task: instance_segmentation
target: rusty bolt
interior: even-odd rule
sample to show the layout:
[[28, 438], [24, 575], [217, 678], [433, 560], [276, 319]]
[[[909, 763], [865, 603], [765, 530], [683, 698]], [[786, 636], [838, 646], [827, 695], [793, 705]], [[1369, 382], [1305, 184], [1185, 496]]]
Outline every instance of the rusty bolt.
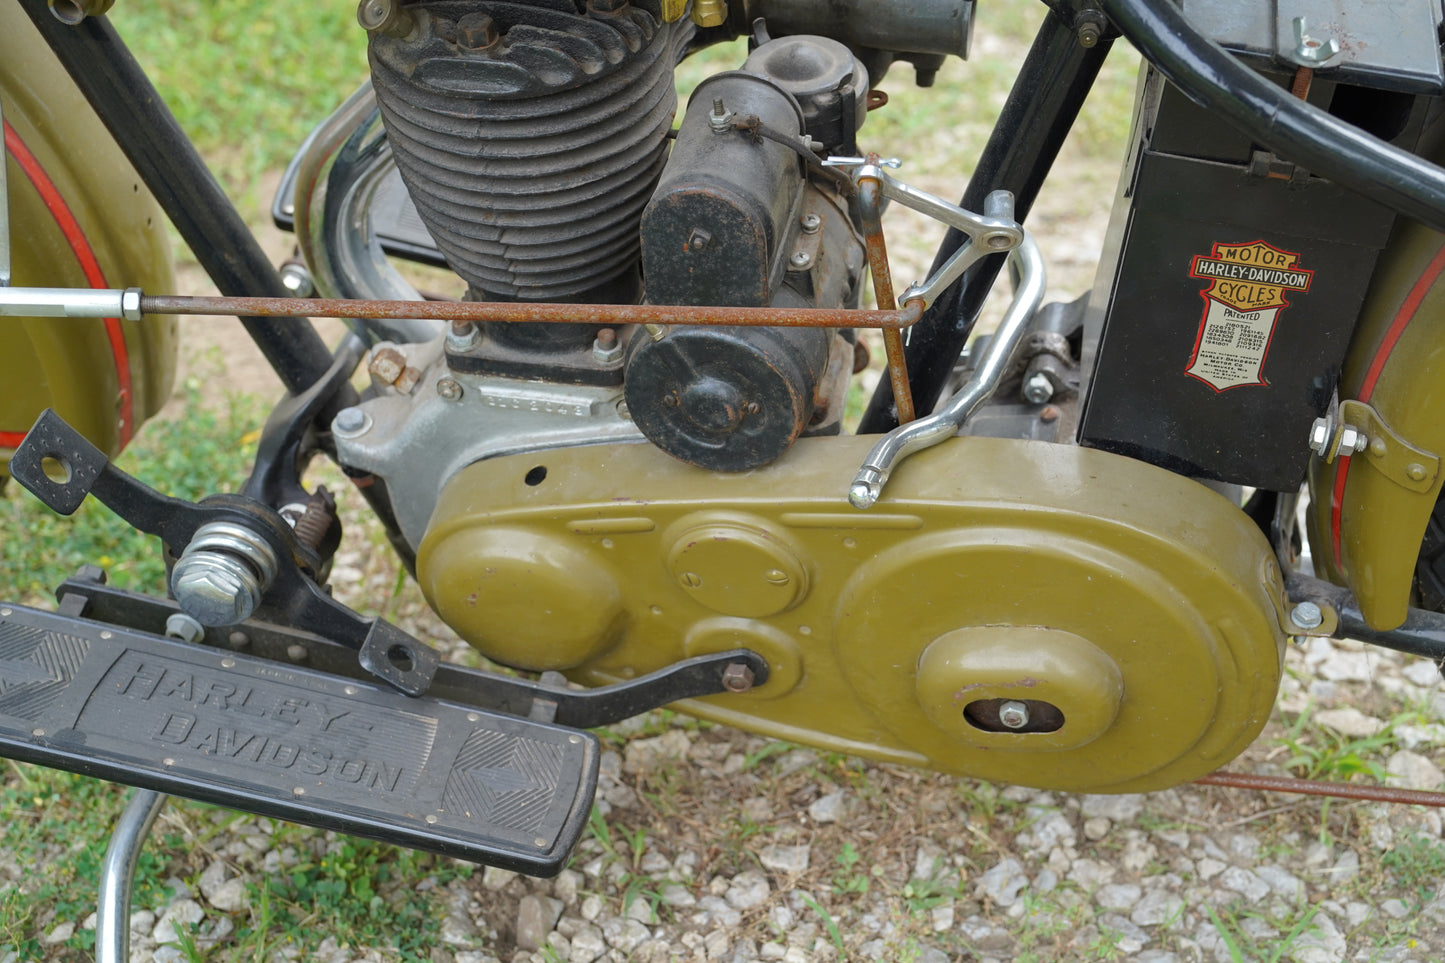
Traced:
[[480, 337], [477, 325], [470, 321], [453, 321], [447, 335], [447, 348], [454, 351], [464, 351], [474, 346]]
[[1061, 413], [1058, 407], [1051, 405], [1046, 405], [1041, 411], [1039, 415], [1041, 421], [1048, 423], [1057, 420]]
[[402, 378], [406, 368], [406, 359], [399, 351], [391, 347], [379, 347], [373, 353], [368, 365], [368, 370], [371, 375], [387, 385], [393, 385]]
[[594, 359], [600, 364], [612, 364], [621, 360], [625, 351], [618, 341], [615, 330], [610, 327], [604, 327], [598, 331], [593, 348]]
[[461, 46], [475, 50], [486, 49], [496, 44], [499, 38], [495, 23], [486, 12], [474, 12], [461, 17], [457, 22], [457, 41]]
[[736, 693], [746, 692], [752, 688], [754, 681], [754, 673], [747, 665], [740, 663], [730, 663], [724, 668], [721, 678], [723, 685], [728, 691]]
[[688, 238], [686, 247], [688, 251], [695, 252], [700, 252], [706, 249], [709, 245], [712, 239], [711, 233], [701, 228], [693, 228]]

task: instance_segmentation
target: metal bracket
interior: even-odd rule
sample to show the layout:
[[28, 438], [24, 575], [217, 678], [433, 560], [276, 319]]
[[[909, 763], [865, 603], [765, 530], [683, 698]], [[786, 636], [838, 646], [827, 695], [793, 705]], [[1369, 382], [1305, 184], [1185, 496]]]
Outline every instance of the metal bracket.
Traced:
[[365, 668], [408, 695], [417, 696], [427, 692], [439, 660], [434, 649], [389, 625], [377, 636], [379, 621], [363, 616], [329, 596], [308, 573], [316, 563], [315, 553], [299, 543], [290, 527], [275, 510], [239, 495], [214, 495], [197, 504], [164, 495], [113, 466], [105, 455], [50, 409], [44, 411], [9, 463], [13, 478], [53, 510], [69, 516], [78, 508], [87, 494], [92, 494], [134, 528], [158, 537], [177, 553], [187, 546], [202, 527], [215, 522], [228, 522], [243, 528], [268, 545], [278, 564], [272, 581], [261, 600], [260, 615], [340, 641], [359, 654]]
[[904, 304], [918, 299], [928, 307], [972, 265], [988, 255], [1008, 253], [1023, 243], [1024, 231], [1013, 215], [1014, 197], [1009, 191], [995, 191], [986, 196], [984, 215], [976, 214], [899, 181], [883, 170], [883, 166], [897, 166], [886, 160], [871, 165], [866, 158], [833, 157], [823, 161], [826, 166], [853, 168], [850, 175], [855, 185], [864, 178], [876, 180], [883, 195], [967, 235], [971, 242], [962, 245], [928, 280], [913, 283], [898, 296], [898, 302]]
[[1339, 410], [1341, 423], [1363, 434], [1365, 441], [1361, 452], [1367, 464], [1394, 482], [1411, 491], [1424, 494], [1432, 491], [1441, 469], [1441, 457], [1410, 444], [1391, 428], [1372, 406], [1356, 400], [1341, 401]]

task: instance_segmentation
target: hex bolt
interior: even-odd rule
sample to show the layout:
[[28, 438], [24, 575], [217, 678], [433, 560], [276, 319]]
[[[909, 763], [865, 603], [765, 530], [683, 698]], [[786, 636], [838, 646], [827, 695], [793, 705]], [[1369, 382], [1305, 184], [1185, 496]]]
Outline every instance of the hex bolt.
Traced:
[[733, 114], [727, 110], [723, 99], [719, 97], [713, 100], [712, 112], [709, 116], [709, 124], [714, 132], [722, 133], [732, 129]]
[[741, 663], [730, 663], [723, 670], [721, 680], [725, 688], [730, 692], [739, 693], [745, 692], [751, 689], [754, 683], [755, 676], [750, 667]]
[[481, 339], [476, 323], [468, 321], [454, 321], [449, 329], [446, 339], [447, 348], [454, 351], [465, 351], [474, 346]]
[[999, 722], [1007, 728], [1015, 730], [1025, 727], [1029, 722], [1029, 713], [1027, 705], [1018, 701], [1007, 701], [999, 708]]
[[368, 366], [368, 372], [380, 381], [388, 385], [395, 385], [402, 380], [407, 368], [407, 361], [405, 356], [395, 348], [390, 346], [378, 346], [372, 353]]
[[370, 417], [361, 408], [353, 406], [341, 409], [333, 419], [332, 428], [333, 432], [344, 437], [350, 437], [364, 433], [370, 427]]
[[457, 40], [459, 45], [474, 50], [484, 50], [496, 44], [499, 38], [495, 23], [486, 12], [475, 12], [461, 17], [457, 22]]
[[1322, 609], [1315, 603], [1306, 601], [1298, 603], [1292, 610], [1290, 617], [1294, 624], [1307, 629], [1318, 628], [1324, 621]]
[[171, 571], [171, 591], [183, 610], [202, 625], [221, 626], [238, 624], [251, 616], [276, 574], [279, 562], [268, 541], [249, 529], [232, 522], [210, 522], [198, 529]]
[[280, 267], [279, 274], [281, 281], [293, 297], [306, 298], [315, 293], [314, 283], [311, 274], [304, 264], [293, 261], [284, 264]]
[[1314, 419], [1309, 436], [1309, 448], [1323, 457], [1328, 450], [1330, 440], [1333, 433], [1333, 426], [1331, 420], [1325, 416]]
[[205, 631], [204, 626], [190, 615], [184, 612], [176, 612], [168, 616], [165, 625], [165, 634], [169, 637], [192, 643], [199, 643], [204, 639]]
[[1102, 12], [1092, 9], [1084, 9], [1078, 15], [1075, 22], [1075, 29], [1076, 37], [1080, 46], [1089, 49], [1096, 47], [1102, 37], [1107, 21]]
[[1022, 388], [1023, 397], [1031, 404], [1043, 404], [1049, 401], [1054, 395], [1054, 387], [1051, 381], [1044, 372], [1036, 372], [1024, 381]]
[[608, 327], [603, 327], [597, 334], [593, 347], [593, 357], [600, 364], [613, 364], [621, 360], [624, 354], [624, 349], [618, 340], [615, 329]]
[[800, 219], [800, 223], [803, 233], [810, 235], [815, 234], [820, 230], [822, 222], [821, 217], [814, 213], [806, 213]]
[[1354, 427], [1346, 425], [1341, 429], [1339, 453], [1346, 456], [1362, 451], [1368, 446], [1369, 440], [1367, 436]]

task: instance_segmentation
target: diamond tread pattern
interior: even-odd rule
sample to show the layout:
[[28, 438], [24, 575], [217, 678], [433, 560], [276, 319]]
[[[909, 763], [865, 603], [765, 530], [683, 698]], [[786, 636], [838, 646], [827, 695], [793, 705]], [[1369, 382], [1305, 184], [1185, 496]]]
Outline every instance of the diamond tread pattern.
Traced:
[[62, 615], [8, 605], [0, 607], [0, 755], [249, 811], [543, 876], [558, 873], [585, 826], [596, 786], [600, 750], [592, 734], [430, 697], [409, 698], [386, 687]]

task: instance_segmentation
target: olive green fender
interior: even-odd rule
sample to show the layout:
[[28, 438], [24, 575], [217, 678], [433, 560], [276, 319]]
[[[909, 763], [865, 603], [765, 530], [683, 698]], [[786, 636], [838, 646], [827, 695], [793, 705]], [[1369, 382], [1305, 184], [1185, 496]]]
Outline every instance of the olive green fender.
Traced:
[[1445, 479], [1441, 456], [1445, 453], [1445, 237], [1402, 218], [1376, 269], [1340, 379], [1341, 421], [1363, 433], [1367, 441], [1359, 452], [1342, 452], [1329, 463], [1317, 455], [1309, 471], [1311, 502], [1308, 525], [1315, 566], [1321, 575], [1354, 591], [1365, 619], [1375, 629], [1395, 628], [1405, 619], [1411, 598], [1415, 567], [1425, 529]]
[[[136, 287], [160, 294], [174, 289], [164, 215], [17, 3], [0, 3], [0, 107], [3, 111], [6, 173], [12, 249], [12, 283], [16, 286], [121, 288]], [[0, 319], [0, 478], [11, 453], [43, 408], [52, 407], [104, 451], [116, 454], [169, 397], [175, 372], [177, 340], [174, 319], [15, 319]]]

